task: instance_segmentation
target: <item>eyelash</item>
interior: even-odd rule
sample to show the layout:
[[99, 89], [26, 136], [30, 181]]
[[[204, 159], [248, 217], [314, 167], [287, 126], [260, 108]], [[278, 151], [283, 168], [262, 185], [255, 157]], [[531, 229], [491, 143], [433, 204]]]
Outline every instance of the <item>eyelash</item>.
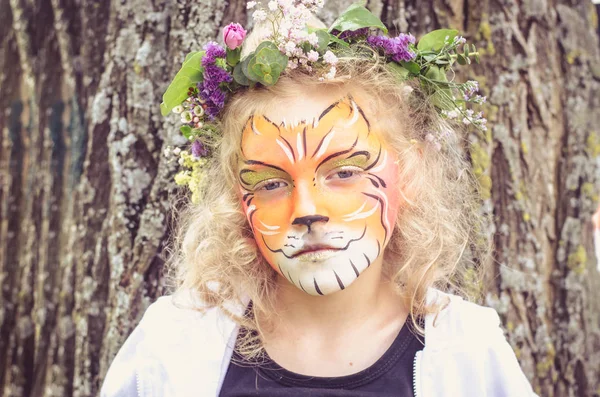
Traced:
[[[269, 191], [274, 190], [281, 187], [285, 187], [288, 186], [287, 182], [280, 180], [275, 179], [272, 179], [261, 182], [255, 186], [254, 190], [257, 191]], [[271, 185], [277, 183], [281, 185], [279, 186], [278, 186], [272, 189], [267, 189], [267, 186]]]
[[[347, 179], [349, 179], [360, 174], [364, 171], [362, 168], [355, 166], [343, 166], [335, 170], [331, 174], [327, 176], [327, 180], [333, 179], [333, 177], [338, 176], [337, 180], [338, 179], [342, 180]], [[352, 172], [352, 175], [346, 178], [340, 178], [339, 175], [342, 172]]]

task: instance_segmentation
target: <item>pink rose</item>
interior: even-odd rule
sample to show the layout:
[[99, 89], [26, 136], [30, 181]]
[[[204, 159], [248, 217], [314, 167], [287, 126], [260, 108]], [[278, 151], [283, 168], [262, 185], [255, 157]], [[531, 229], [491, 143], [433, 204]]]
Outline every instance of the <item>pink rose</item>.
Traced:
[[239, 47], [242, 43], [246, 36], [246, 31], [240, 24], [236, 23], [231, 23], [225, 27], [223, 33], [223, 38], [225, 43], [229, 49], [233, 50]]

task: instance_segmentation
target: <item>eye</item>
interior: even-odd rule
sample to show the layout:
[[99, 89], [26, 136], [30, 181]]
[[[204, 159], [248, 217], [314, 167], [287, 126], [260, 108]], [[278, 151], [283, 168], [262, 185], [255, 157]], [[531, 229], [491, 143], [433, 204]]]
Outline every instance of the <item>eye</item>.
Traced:
[[345, 170], [337, 172], [337, 177], [341, 179], [344, 179], [349, 178], [355, 174], [355, 172], [350, 170]]
[[339, 168], [330, 173], [326, 180], [346, 180], [351, 179], [359, 175], [363, 170], [357, 167], [342, 167], [344, 168]]
[[285, 181], [277, 180], [267, 180], [257, 185], [256, 188], [257, 192], [259, 190], [270, 191], [274, 190], [288, 186], [288, 185]]

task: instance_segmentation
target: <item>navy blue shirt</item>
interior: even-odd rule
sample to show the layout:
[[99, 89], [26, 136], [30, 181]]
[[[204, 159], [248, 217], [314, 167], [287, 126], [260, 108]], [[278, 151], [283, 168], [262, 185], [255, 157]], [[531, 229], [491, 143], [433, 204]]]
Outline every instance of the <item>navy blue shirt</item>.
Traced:
[[219, 397], [237, 397], [246, 396], [276, 397], [291, 396], [298, 397], [309, 396], [313, 397], [356, 396], [366, 397], [373, 396], [383, 397], [387, 396], [402, 397], [414, 396], [413, 383], [413, 363], [416, 352], [424, 348], [420, 337], [415, 336], [411, 328], [409, 319], [404, 325], [388, 350], [371, 366], [357, 373], [345, 376], [335, 377], [319, 377], [296, 374], [281, 367], [267, 356], [260, 364], [247, 361], [234, 351]]

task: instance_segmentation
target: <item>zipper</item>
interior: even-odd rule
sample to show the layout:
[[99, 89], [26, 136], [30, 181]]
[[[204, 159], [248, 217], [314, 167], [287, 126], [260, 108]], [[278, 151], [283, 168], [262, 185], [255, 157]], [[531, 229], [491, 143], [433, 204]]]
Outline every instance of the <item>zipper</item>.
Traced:
[[413, 366], [413, 383], [414, 397], [418, 397], [421, 395], [420, 390], [420, 385], [417, 381], [417, 372], [420, 368], [420, 362], [422, 351], [422, 350], [416, 352], [414, 359]]
[[142, 390], [142, 384], [141, 379], [139, 374], [139, 370], [137, 370], [135, 371], [136, 383], [137, 393], [137, 397], [143, 397]]

